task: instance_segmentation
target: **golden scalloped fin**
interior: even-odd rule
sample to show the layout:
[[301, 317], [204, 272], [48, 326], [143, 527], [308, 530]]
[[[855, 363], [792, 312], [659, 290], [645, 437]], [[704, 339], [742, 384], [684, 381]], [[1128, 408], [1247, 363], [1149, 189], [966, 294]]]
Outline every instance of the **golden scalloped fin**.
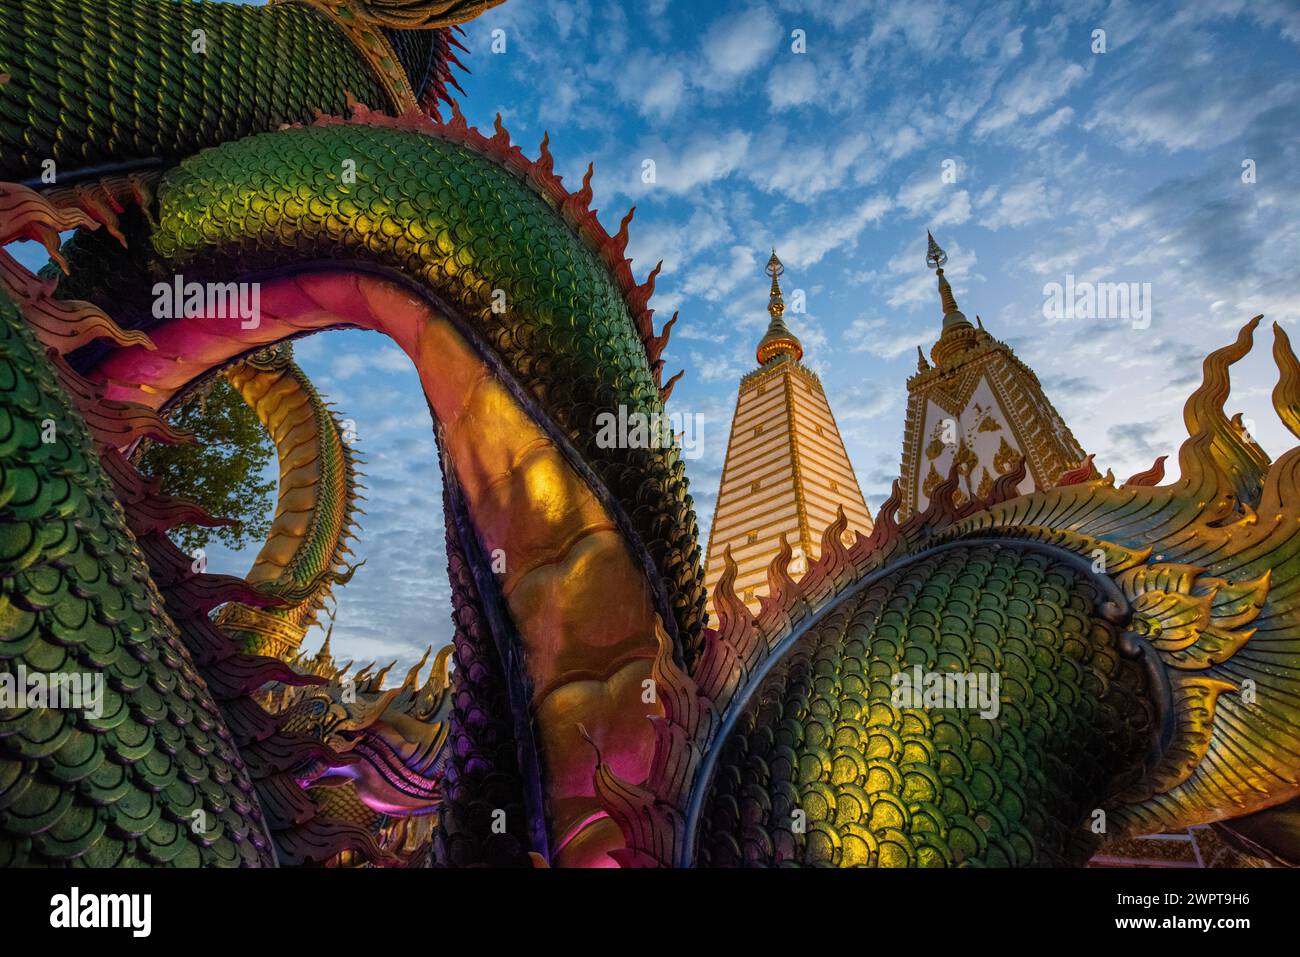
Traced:
[[942, 540], [978, 533], [1039, 542], [1061, 548], [1091, 560], [1094, 564], [1097, 572], [1113, 575], [1141, 565], [1149, 559], [1153, 551], [1151, 547], [1131, 548], [1116, 542], [1064, 528], [1035, 524], [1002, 525], [995, 521], [996, 516], [986, 512], [978, 512], [956, 525], [953, 534], [941, 536]]
[[[1193, 644], [1183, 649], [1158, 649], [1157, 653], [1168, 672], [1174, 697], [1175, 745], [1162, 763], [1153, 795], [1117, 813], [1122, 832], [1145, 833], [1224, 820], [1274, 807], [1300, 796], [1300, 608], [1295, 601], [1300, 573], [1300, 449], [1294, 447], [1277, 458], [1265, 474], [1255, 520], [1227, 526], [1206, 524], [1205, 515], [1181, 529], [1175, 550], [1209, 566], [1216, 575], [1199, 577], [1183, 590], [1191, 597], [1210, 597], [1210, 621]], [[1274, 356], [1281, 374], [1273, 399], [1281, 419], [1300, 436], [1300, 370], [1285, 334], [1275, 326]], [[1178, 761], [1174, 751], [1196, 758]], [[1212, 372], [1226, 377], [1226, 366]], [[1213, 364], [1207, 360], [1207, 381]]]
[[1267, 595], [1270, 576], [1267, 572], [1255, 580], [1233, 583], [1217, 578], [1202, 577], [1203, 568], [1182, 564], [1160, 564], [1135, 568], [1118, 576], [1117, 582], [1129, 598], [1133, 611], [1132, 628], [1155, 648], [1164, 664], [1180, 671], [1200, 671], [1227, 661], [1241, 649], [1254, 633], [1254, 629], [1241, 627], [1254, 621], [1263, 607]]
[[[384, 713], [400, 693], [400, 688], [383, 691], [374, 686], [375, 679], [366, 679], [371, 683], [364, 686], [359, 675], [356, 682], [357, 690], [367, 692], [366, 696], [359, 695], [347, 707], [347, 717], [338, 723], [334, 730], [338, 732], [347, 732], [351, 735], [355, 735], [374, 724]], [[350, 749], [350, 744], [341, 745], [336, 743], [331, 745], [341, 751]]]
[[1270, 569], [1254, 580], [1234, 583], [1214, 578], [1215, 592], [1212, 604], [1213, 621], [1217, 627], [1236, 629], [1255, 620], [1263, 609], [1268, 593], [1272, 574]]
[[1237, 687], [1228, 682], [1203, 676], [1176, 675], [1170, 683], [1175, 717], [1175, 729], [1171, 745], [1144, 781], [1141, 794], [1132, 795], [1139, 800], [1168, 791], [1188, 778], [1207, 756], [1214, 733], [1214, 715], [1217, 699], [1222, 693], [1237, 691]]
[[297, 605], [323, 593], [327, 593], [330, 587], [349, 583], [357, 570], [366, 564], [365, 559], [353, 564], [344, 563], [345, 571], [340, 571], [334, 568], [324, 568], [305, 581], [295, 581], [282, 577], [273, 581], [259, 584], [258, 591], [281, 599], [288, 605]]
[[[1270, 460], [1260, 447], [1231, 422], [1222, 410], [1231, 389], [1229, 367], [1247, 354], [1252, 348], [1254, 331], [1263, 316], [1256, 316], [1241, 329], [1235, 342], [1210, 354], [1204, 361], [1202, 384], [1188, 399], [1184, 409], [1184, 417], [1189, 436], [1179, 452], [1184, 484], [1195, 486], [1208, 478], [1220, 495], [1231, 494], [1240, 502], [1253, 507], [1259, 503]], [[1201, 437], [1209, 435], [1208, 442]]]
[[[1169, 681], [1173, 731], [1169, 745], [1142, 782], [1119, 797], [1124, 804], [1114, 814], [1119, 834], [1139, 834], [1204, 824], [1269, 807], [1300, 792], [1297, 763], [1287, 735], [1278, 733], [1300, 721], [1300, 710], [1292, 703], [1300, 690], [1300, 676], [1282, 645], [1295, 642], [1268, 603], [1272, 572], [1266, 569], [1258, 578], [1235, 581], [1203, 575], [1200, 566], [1166, 563], [1134, 568], [1115, 578], [1134, 608], [1130, 629], [1152, 648]], [[1272, 632], [1258, 648], [1250, 642], [1257, 634], [1256, 624]]]
[[1300, 364], [1291, 347], [1288, 335], [1278, 323], [1274, 323], [1274, 340], [1273, 355], [1280, 372], [1280, 377], [1272, 396], [1274, 406], [1279, 416], [1290, 431], [1300, 438]]

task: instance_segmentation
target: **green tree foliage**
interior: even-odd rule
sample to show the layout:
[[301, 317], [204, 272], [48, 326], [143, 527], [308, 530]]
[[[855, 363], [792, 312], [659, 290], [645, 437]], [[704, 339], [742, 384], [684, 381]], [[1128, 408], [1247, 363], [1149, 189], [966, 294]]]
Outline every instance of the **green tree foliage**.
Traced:
[[135, 459], [143, 474], [161, 479], [164, 493], [194, 502], [211, 516], [236, 519], [239, 525], [214, 528], [186, 525], [173, 529], [171, 535], [181, 548], [190, 552], [207, 545], [214, 537], [235, 550], [264, 540], [270, 529], [276, 480], [264, 481], [264, 470], [275, 454], [274, 444], [250, 407], [223, 378], [217, 378], [209, 389], [194, 395], [169, 417], [170, 424], [195, 434], [198, 445], [169, 445], [156, 442], [148, 443]]

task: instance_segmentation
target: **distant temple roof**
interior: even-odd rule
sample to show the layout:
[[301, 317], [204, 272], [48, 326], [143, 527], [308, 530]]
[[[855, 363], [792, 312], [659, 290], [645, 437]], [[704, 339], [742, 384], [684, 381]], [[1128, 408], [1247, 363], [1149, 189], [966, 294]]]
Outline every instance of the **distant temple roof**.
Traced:
[[803, 349], [799, 340], [784, 323], [783, 316], [785, 307], [779, 283], [779, 277], [785, 270], [774, 250], [765, 270], [772, 278], [768, 311], [771, 318], [766, 332], [756, 349], [756, 357], [760, 365], [766, 365], [788, 355], [795, 361], [802, 359]]

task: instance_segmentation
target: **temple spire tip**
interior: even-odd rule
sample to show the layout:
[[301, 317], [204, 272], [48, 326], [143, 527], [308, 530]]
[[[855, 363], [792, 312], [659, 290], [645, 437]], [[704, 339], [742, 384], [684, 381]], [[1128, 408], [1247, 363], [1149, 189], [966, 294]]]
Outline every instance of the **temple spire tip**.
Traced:
[[778, 278], [785, 272], [784, 268], [774, 248], [764, 271], [771, 277], [771, 284], [768, 309], [770, 318], [767, 330], [756, 351], [756, 356], [760, 365], [765, 365], [783, 355], [790, 355], [797, 361], [802, 358], [803, 352], [801, 344], [784, 322], [785, 305]]
[[938, 245], [931, 232], [927, 228], [927, 249], [926, 262], [928, 267], [934, 270], [938, 279], [938, 288], [943, 309], [943, 329], [947, 329], [962, 325], [969, 326], [969, 322], [958, 307], [950, 284], [944, 275], [943, 267], [948, 261], [947, 253]]

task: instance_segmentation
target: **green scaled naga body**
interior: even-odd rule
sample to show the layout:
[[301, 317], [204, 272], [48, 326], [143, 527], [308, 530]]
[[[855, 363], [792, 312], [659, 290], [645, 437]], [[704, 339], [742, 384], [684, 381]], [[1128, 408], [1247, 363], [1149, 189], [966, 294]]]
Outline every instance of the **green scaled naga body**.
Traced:
[[[309, 122], [317, 112], [341, 113], [349, 95], [376, 106], [402, 106], [398, 98], [415, 96], [429, 106], [446, 93], [457, 40], [445, 30], [408, 30], [396, 4], [373, 3], [373, 16], [360, 4], [351, 30], [377, 41], [360, 49], [328, 10], [349, 5], [284, 3], [267, 6], [140, 0], [54, 0], [35, 4], [6, 0], [0, 6], [0, 70], [7, 79], [0, 130], [0, 173], [6, 180], [66, 183], [111, 171], [158, 169], [205, 148], [291, 123]], [[495, 4], [486, 0], [426, 4], [428, 27], [449, 27]], [[382, 38], [388, 56], [371, 55]]]
[[[43, 20], [6, 1], [0, 52], [0, 239], [40, 239], [57, 252], [65, 278], [43, 282], [0, 253], [5, 325], [0, 370], [0, 661], [5, 669], [104, 677], [108, 718], [26, 702], [0, 722], [0, 859], [12, 864], [314, 864], [353, 854], [382, 859], [371, 833], [310, 800], [305, 789], [326, 777], [365, 780], [369, 811], [394, 812], [436, 773], [441, 805], [431, 862], [440, 865], [1045, 865], [1082, 863], [1098, 847], [1097, 814], [1108, 838], [1268, 813], [1300, 793], [1300, 621], [1299, 450], [1271, 463], [1243, 444], [1224, 413], [1229, 366], [1249, 350], [1256, 324], [1206, 361], [1205, 383], [1189, 401], [1180, 480], [1162, 488], [1089, 479], [1017, 497], [1021, 474], [1003, 476], [987, 499], [954, 505], [955, 479], [937, 489], [926, 512], [898, 525], [888, 502], [871, 537], [845, 546], [842, 519], [825, 531], [820, 556], [796, 582], [779, 554], [757, 617], [722, 580], [716, 627], [706, 626], [696, 525], [676, 448], [607, 448], [596, 440], [602, 415], [660, 414], [673, 386], [661, 376], [667, 335], [648, 308], [657, 269], [637, 284], [625, 255], [629, 215], [612, 236], [591, 211], [590, 176], [573, 192], [555, 174], [547, 139], [529, 160], [499, 123], [491, 136], [433, 110], [449, 81], [450, 27], [489, 3], [319, 2], [233, 10], [205, 4], [56, 4]], [[255, 701], [266, 683], [314, 682], [252, 648], [225, 607], [278, 604], [267, 590], [197, 572], [165, 536], [169, 526], [201, 517], [136, 475], [123, 458], [143, 436], [178, 441], [161, 416], [206, 378], [296, 337], [340, 326], [383, 332], [413, 360], [434, 420], [442, 464], [455, 639], [449, 697], [414, 708], [339, 717], [384, 728], [344, 753], [295, 722], [275, 722]], [[257, 285], [261, 312], [246, 323], [213, 308], [158, 314], [153, 289], [176, 280]], [[1277, 412], [1300, 435], [1300, 367], [1279, 329]], [[979, 709], [926, 699], [935, 677], [965, 676]], [[447, 753], [430, 761], [433, 737], [410, 725], [438, 714]], [[287, 78], [259, 88], [257, 72], [280, 51]]]
[[4, 830], [0, 859], [5, 866], [75, 861], [93, 867], [134, 863], [177, 866], [270, 864], [272, 847], [246, 769], [214, 699], [164, 609], [164, 602], [124, 517], [81, 412], [60, 385], [44, 351], [11, 301], [3, 302], [0, 336], [0, 414], [5, 422], [3, 520], [4, 591], [0, 612], [5, 670], [16, 679], [22, 671], [91, 675], [96, 679], [84, 711], [6, 708], [0, 729], [3, 750]]

